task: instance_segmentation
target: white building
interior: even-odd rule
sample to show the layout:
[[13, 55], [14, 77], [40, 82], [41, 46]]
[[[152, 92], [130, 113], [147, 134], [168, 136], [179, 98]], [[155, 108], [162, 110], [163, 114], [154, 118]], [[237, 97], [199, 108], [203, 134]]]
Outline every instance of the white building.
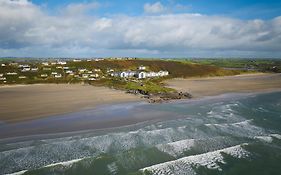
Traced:
[[95, 72], [100, 72], [102, 70], [100, 69], [94, 69]]
[[9, 63], [10, 66], [18, 66], [18, 63], [17, 63], [11, 62], [13, 63]]
[[107, 69], [107, 73], [114, 72], [114, 69]]
[[4, 74], [0, 74], [0, 77], [3, 77]]
[[141, 71], [143, 72], [139, 72], [136, 77], [140, 79], [148, 78], [159, 77], [168, 76], [169, 74], [169, 72], [167, 71], [151, 72], [147, 72]]
[[89, 76], [89, 74], [82, 74], [82, 78], [88, 78]]
[[42, 65], [45, 66], [49, 66], [49, 63], [47, 62], [42, 62]]
[[53, 75], [57, 75], [59, 73], [55, 72], [50, 73]]
[[110, 74], [111, 76], [124, 78], [135, 77], [139, 79], [152, 78], [157, 77], [161, 77], [169, 75], [169, 72], [168, 71], [164, 71], [162, 70], [158, 72], [147, 72], [143, 70], [147, 69], [143, 66], [141, 66], [137, 69], [141, 70], [141, 69], [144, 71], [129, 71], [117, 72], [113, 72]]
[[126, 78], [133, 77], [137, 74], [136, 73], [135, 71], [123, 71], [125, 72], [121, 72], [120, 75], [121, 78]]
[[4, 67], [7, 65], [3, 63], [2, 62], [1, 66]]
[[20, 71], [23, 72], [27, 72], [31, 70], [31, 68], [29, 67], [25, 67]]
[[78, 59], [74, 59], [73, 62], [81, 62], [83, 60]]
[[124, 71], [122, 72], [115, 72], [111, 73], [111, 76], [125, 78], [133, 77], [137, 74], [136, 73], [135, 71]]
[[55, 78], [61, 78], [63, 76], [61, 74], [57, 74], [56, 76], [55, 74]]
[[36, 72], [38, 71], [38, 68], [31, 68], [31, 71]]
[[30, 68], [30, 66], [28, 65], [18, 65], [19, 68]]
[[15, 72], [7, 72], [6, 75], [17, 75], [17, 73]]
[[138, 74], [138, 78], [141, 79], [145, 79], [147, 77], [147, 73], [145, 72], [139, 72]]
[[46, 74], [43, 74], [39, 75], [43, 78], [45, 78], [49, 76]]
[[74, 72], [71, 70], [67, 70], [66, 73], [68, 74], [72, 74]]
[[89, 77], [91, 77], [98, 78], [99, 76], [99, 74], [90, 74]]
[[2, 81], [6, 80], [6, 77], [0, 77], [1, 82]]
[[89, 70], [82, 68], [81, 68], [77, 70], [80, 72], [81, 74], [81, 72], [85, 72]]
[[167, 71], [160, 71], [158, 72], [159, 76], [168, 76], [169, 74], [169, 72]]
[[64, 61], [58, 61], [57, 64], [62, 65], [66, 65], [68, 63]]
[[145, 70], [147, 68], [144, 66], [140, 66], [139, 65], [138, 70]]

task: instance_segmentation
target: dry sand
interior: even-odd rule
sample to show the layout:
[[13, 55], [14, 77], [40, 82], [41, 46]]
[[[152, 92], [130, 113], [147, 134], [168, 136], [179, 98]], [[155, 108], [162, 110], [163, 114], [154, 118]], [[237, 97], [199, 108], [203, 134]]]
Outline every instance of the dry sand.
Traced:
[[139, 96], [128, 94], [122, 91], [115, 90], [104, 87], [97, 87], [86, 85], [48, 84], [42, 84], [38, 85], [27, 85], [5, 86], [0, 87], [0, 121], [9, 122], [14, 122], [28, 120], [54, 115], [74, 112], [89, 108], [93, 108], [98, 105], [127, 102], [140, 101], [141, 99]]
[[212, 96], [226, 93], [247, 92], [263, 92], [268, 91], [281, 90], [281, 74], [266, 74], [261, 73], [257, 74], [250, 74], [234, 76], [220, 77], [197, 78], [183, 79], [174, 79], [166, 81], [167, 86], [178, 90], [179, 91], [186, 91], [191, 93], [195, 97]]

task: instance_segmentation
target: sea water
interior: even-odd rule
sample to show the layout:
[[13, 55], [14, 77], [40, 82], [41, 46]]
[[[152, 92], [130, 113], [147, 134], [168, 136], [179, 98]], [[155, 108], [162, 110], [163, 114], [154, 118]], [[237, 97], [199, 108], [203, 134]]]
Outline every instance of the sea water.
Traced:
[[[10, 141], [0, 142], [0, 174], [49, 174], [86, 174], [118, 174], [122, 175], [127, 174], [175, 174], [179, 175], [190, 174], [276, 174], [281, 174], [281, 91], [261, 94], [229, 94], [197, 100], [181, 101], [163, 104], [143, 104], [133, 105], [125, 109], [123, 105], [107, 107], [106, 113], [127, 115], [136, 118], [143, 116], [150, 119], [136, 124], [98, 132], [94, 130], [70, 134], [56, 138], [28, 139], [20, 141]], [[85, 116], [90, 118], [98, 114], [93, 111]], [[73, 119], [77, 114], [71, 114]], [[101, 109], [98, 113], [102, 115]]]

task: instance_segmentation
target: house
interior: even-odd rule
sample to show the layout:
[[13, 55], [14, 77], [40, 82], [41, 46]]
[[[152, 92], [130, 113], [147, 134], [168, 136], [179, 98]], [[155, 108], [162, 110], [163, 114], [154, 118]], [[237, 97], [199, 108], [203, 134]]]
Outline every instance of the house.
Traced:
[[58, 61], [57, 64], [62, 65], [66, 65], [68, 63], [64, 61]]
[[97, 79], [93, 78], [88, 78], [89, 81], [95, 81]]
[[53, 75], [57, 75], [59, 73], [55, 72], [50, 73]]
[[85, 72], [89, 70], [83, 68], [79, 68], [78, 70], [81, 74], [81, 72]]
[[56, 76], [55, 74], [55, 78], [61, 78], [63, 76], [61, 74], [57, 74]]
[[125, 72], [121, 72], [120, 75], [121, 78], [126, 78], [133, 77], [137, 74], [136, 73], [135, 71], [123, 71]]
[[2, 62], [1, 66], [4, 67], [7, 65], [3, 63]]
[[17, 75], [17, 73], [15, 72], [7, 72], [6, 75]]
[[157, 77], [161, 77], [169, 75], [169, 72], [167, 71], [151, 72], [147, 72], [141, 71], [143, 72], [138, 72], [136, 77], [140, 79], [149, 78]]
[[37, 72], [38, 70], [38, 68], [31, 68], [32, 73], [33, 72]]
[[68, 67], [63, 67], [64, 70], [68, 70], [70, 68]]
[[49, 76], [46, 74], [41, 74], [40, 77], [45, 78]]
[[[146, 69], [146, 67], [144, 66], [139, 66], [138, 69], [138, 71], [128, 71], [116, 72], [112, 72], [110, 75], [114, 77], [119, 77], [124, 78], [135, 77], [139, 79], [152, 78], [157, 77], [161, 77], [169, 75], [169, 73], [168, 71], [164, 71], [162, 70], [158, 72], [149, 72], [145, 71]], [[108, 73], [111, 71], [107, 70]]]
[[6, 77], [0, 77], [1, 82], [2, 81], [6, 80]]
[[0, 74], [0, 77], [3, 77], [4, 74]]
[[89, 77], [89, 74], [82, 74], [82, 78], [86, 78], [85, 79]]
[[168, 76], [169, 74], [169, 72], [167, 71], [159, 71], [158, 74], [159, 72], [159, 76]]
[[30, 67], [26, 67], [22, 69], [21, 72], [27, 72], [31, 70], [31, 68]]
[[18, 66], [18, 63], [13, 62], [8, 64], [11, 66]]
[[68, 74], [72, 74], [74, 72], [71, 70], [67, 70], [66, 73]]
[[26, 64], [24, 65], [18, 65], [19, 68], [30, 68], [30, 66]]
[[142, 71], [143, 72], [139, 72], [137, 76], [137, 78], [141, 79], [145, 79], [147, 77], [147, 73]]
[[98, 78], [99, 76], [99, 74], [90, 74], [89, 77], [91, 77]]
[[81, 62], [83, 60], [78, 59], [74, 59], [73, 62]]
[[49, 63], [47, 62], [42, 62], [41, 64], [44, 66], [49, 66]]
[[107, 69], [106, 73], [107, 71], [107, 73], [114, 72], [114, 70], [112, 69]]
[[139, 65], [138, 70], [145, 70], [147, 68], [144, 66], [140, 66]]
[[100, 72], [102, 70], [100, 69], [94, 69], [95, 72]]

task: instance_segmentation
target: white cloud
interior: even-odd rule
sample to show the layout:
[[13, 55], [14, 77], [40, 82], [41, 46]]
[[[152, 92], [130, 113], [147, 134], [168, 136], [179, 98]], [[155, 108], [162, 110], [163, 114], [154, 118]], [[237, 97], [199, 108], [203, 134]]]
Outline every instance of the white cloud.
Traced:
[[[281, 16], [270, 20], [245, 20], [216, 16], [209, 16], [197, 14], [167, 14], [147, 16], [124, 16], [98, 17], [88, 15], [82, 11], [88, 9], [86, 4], [78, 5], [80, 15], [73, 15], [73, 13], [61, 13], [57, 15], [49, 15], [43, 12], [41, 8], [25, 0], [14, 1], [6, 0], [0, 0], [0, 53], [12, 56], [81, 56], [89, 56], [97, 54], [101, 56], [113, 55], [134, 56], [158, 56], [162, 57], [171, 56], [248, 56], [259, 56], [276, 57], [281, 56]], [[69, 6], [64, 9], [69, 12]], [[75, 7], [73, 11], [77, 10]]]
[[166, 8], [160, 3], [162, 2], [157, 2], [153, 4], [147, 3], [144, 4], [144, 12], [148, 14], [158, 14], [166, 11]]
[[95, 10], [99, 8], [100, 6], [101, 5], [97, 2], [93, 2], [89, 3], [72, 3], [67, 5], [64, 10], [62, 11], [68, 15], [78, 15], [87, 11], [91, 10]]

